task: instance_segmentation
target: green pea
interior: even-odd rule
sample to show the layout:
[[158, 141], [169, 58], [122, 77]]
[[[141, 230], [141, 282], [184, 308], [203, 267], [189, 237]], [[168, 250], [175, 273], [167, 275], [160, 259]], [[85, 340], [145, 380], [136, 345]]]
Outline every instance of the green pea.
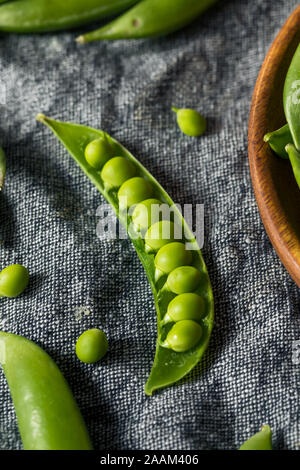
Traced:
[[101, 137], [101, 138], [92, 141], [86, 146], [85, 151], [85, 158], [89, 165], [95, 169], [100, 170], [103, 166], [113, 155], [113, 150], [107, 139]]
[[136, 177], [129, 179], [123, 183], [118, 192], [119, 203], [121, 207], [131, 207], [136, 204], [142, 201], [151, 197], [153, 190], [151, 183], [145, 179], [141, 177]]
[[206, 119], [198, 112], [192, 109], [178, 109], [173, 107], [172, 109], [177, 115], [177, 122], [179, 127], [183, 133], [189, 136], [194, 136], [194, 137], [202, 135], [206, 130]]
[[[135, 226], [140, 230], [147, 229], [152, 224], [158, 221], [160, 216], [159, 206], [163, 203], [157, 199], [151, 198], [143, 201], [138, 204], [135, 208], [132, 215], [132, 220]], [[157, 215], [156, 213], [157, 210]]]
[[184, 352], [194, 347], [200, 340], [202, 336], [202, 328], [199, 324], [192, 320], [183, 320], [174, 324], [174, 325], [171, 329], [167, 335], [165, 342], [160, 345], [164, 347], [169, 348], [177, 352]]
[[125, 181], [135, 176], [136, 172], [136, 168], [132, 162], [127, 159], [123, 157], [118, 156], [109, 160], [104, 166], [101, 173], [101, 176], [104, 182], [113, 187], [118, 187], [122, 185]]
[[203, 316], [205, 312], [205, 303], [202, 297], [194, 293], [185, 293], [177, 296], [169, 303], [167, 313], [164, 318], [162, 322], [164, 324], [171, 322], [176, 322], [184, 320], [192, 320], [199, 321]]
[[181, 266], [172, 271], [169, 275], [167, 281], [167, 285], [171, 291], [177, 294], [189, 293], [195, 291], [199, 285], [201, 278], [201, 274], [198, 269], [192, 266]]
[[190, 251], [186, 249], [185, 244], [180, 242], [174, 242], [165, 245], [160, 248], [155, 258], [155, 264], [156, 268], [163, 272], [168, 274], [176, 268], [180, 266], [187, 265], [191, 264], [192, 260], [192, 255]]
[[7, 267], [3, 269], [0, 273], [0, 297], [7, 297], [11, 298], [16, 297], [22, 293], [26, 288], [29, 282], [29, 274], [27, 269], [23, 266], [19, 264], [15, 264]]
[[173, 241], [174, 241], [175, 230], [175, 226], [173, 222], [169, 221], [159, 221], [150, 226], [146, 233], [145, 238], [145, 242], [147, 247], [152, 250], [157, 251], [163, 246]]
[[108, 349], [108, 342], [106, 336], [104, 332], [98, 329], [90, 329], [81, 334], [81, 335], [78, 339], [76, 345], [76, 354], [79, 360], [85, 363], [94, 363], [98, 361], [107, 353]]

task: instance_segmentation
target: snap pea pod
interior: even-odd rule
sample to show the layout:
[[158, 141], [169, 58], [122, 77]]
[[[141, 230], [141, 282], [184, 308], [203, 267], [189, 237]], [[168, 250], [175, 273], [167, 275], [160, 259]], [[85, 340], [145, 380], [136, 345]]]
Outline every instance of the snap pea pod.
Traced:
[[286, 124], [279, 129], [272, 132], [267, 133], [264, 137], [264, 141], [268, 143], [272, 150], [279, 156], [284, 159], [288, 159], [288, 155], [285, 148], [287, 144], [292, 143], [293, 139], [288, 124]]
[[[125, 227], [145, 270], [151, 286], [157, 311], [157, 342], [155, 358], [151, 373], [145, 386], [146, 394], [151, 395], [156, 390], [170, 385], [182, 378], [200, 361], [207, 347], [213, 325], [213, 295], [206, 267], [196, 240], [183, 218], [181, 213], [166, 192], [146, 169], [138, 161], [135, 157], [118, 142], [103, 131], [80, 125], [56, 121], [39, 114], [37, 119], [49, 127], [66, 148], [83, 171], [110, 204]], [[101, 172], [93, 157], [91, 166], [85, 158], [85, 151], [90, 148], [90, 143], [102, 139], [112, 147], [115, 157], [106, 159], [99, 152], [99, 160], [106, 161]], [[150, 197], [159, 208], [159, 203], [173, 208], [176, 223], [165, 220], [156, 221], [148, 227], [149, 218], [145, 216], [145, 208]], [[178, 294], [192, 292], [200, 297], [199, 307], [201, 311], [197, 317], [194, 311], [191, 319], [185, 311], [185, 307], [191, 303], [190, 299], [181, 298], [177, 307], [168, 310], [168, 321], [163, 321], [168, 309], [169, 302]], [[184, 230], [184, 243], [188, 249], [186, 255], [175, 246], [179, 241], [173, 242], [175, 231], [181, 225]], [[125, 193], [135, 206], [134, 217], [124, 213], [119, 200]], [[163, 229], [169, 229], [169, 235], [163, 235]], [[91, 157], [88, 150], [86, 154]], [[162, 255], [157, 255], [163, 250]]]
[[0, 363], [3, 368], [12, 396], [24, 449], [29, 450], [92, 450], [91, 442], [82, 417], [68, 385], [57, 366], [47, 353], [34, 343], [23, 337], [11, 333], [0, 332]]
[[300, 153], [293, 144], [287, 144], [286, 148], [293, 171], [295, 178], [299, 188], [300, 188]]
[[0, 191], [3, 189], [6, 172], [6, 159], [5, 154], [2, 148], [0, 146]]
[[300, 45], [298, 45], [288, 70], [285, 81], [283, 93], [283, 100], [284, 110], [286, 118], [296, 149], [300, 151]]
[[135, 4], [138, 0], [63, 0], [14, 0], [0, 6], [0, 30], [4, 31], [21, 33], [44, 32], [57, 30], [74, 27], [81, 25], [114, 15], [123, 11]]
[[272, 450], [272, 433], [271, 428], [267, 425], [263, 425], [260, 431], [247, 440], [240, 448], [239, 450]]
[[180, 29], [188, 24], [218, 0], [141, 0], [137, 5], [121, 16], [107, 25], [77, 38], [77, 42], [84, 43], [97, 40], [141, 38], [165, 35]]

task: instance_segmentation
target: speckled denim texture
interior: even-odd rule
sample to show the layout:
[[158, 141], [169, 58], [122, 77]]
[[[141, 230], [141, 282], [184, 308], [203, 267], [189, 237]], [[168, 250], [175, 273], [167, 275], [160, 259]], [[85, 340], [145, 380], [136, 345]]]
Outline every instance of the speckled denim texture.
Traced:
[[[252, 189], [247, 158], [247, 128], [251, 97], [258, 72], [269, 46], [285, 20], [298, 4], [297, 0], [223, 0], [186, 29], [168, 37], [150, 40], [105, 42], [79, 46], [73, 39], [83, 30], [43, 35], [2, 35], [0, 43], [1, 139], [7, 154], [8, 171], [5, 190], [0, 196], [0, 267], [19, 262], [27, 266], [31, 274], [30, 288], [18, 299], [1, 299], [0, 329], [28, 337], [43, 347], [55, 360], [68, 380], [84, 416], [96, 449], [235, 449], [264, 423], [272, 426], [276, 448], [297, 449], [300, 441], [299, 404], [300, 365], [292, 362], [293, 341], [300, 339], [299, 322], [299, 290], [283, 267], [269, 241], [260, 218]], [[216, 321], [209, 348], [201, 364], [180, 384], [146, 397], [143, 388], [150, 371], [155, 352], [156, 316], [152, 295], [144, 272], [129, 240], [100, 241], [96, 236], [97, 208], [104, 200], [50, 131], [34, 120], [39, 111], [54, 118], [85, 124], [106, 130], [127, 147], [151, 172], [178, 203], [205, 203], [205, 240], [203, 251], [214, 289]], [[74, 353], [76, 338], [89, 327], [99, 327], [107, 333], [110, 349], [104, 360], [94, 365], [80, 364]], [[21, 449], [21, 444], [12, 403], [4, 375], [0, 372], [0, 449]], [[170, 109], [172, 105], [198, 108], [208, 119], [208, 132], [198, 140], [181, 135]]]

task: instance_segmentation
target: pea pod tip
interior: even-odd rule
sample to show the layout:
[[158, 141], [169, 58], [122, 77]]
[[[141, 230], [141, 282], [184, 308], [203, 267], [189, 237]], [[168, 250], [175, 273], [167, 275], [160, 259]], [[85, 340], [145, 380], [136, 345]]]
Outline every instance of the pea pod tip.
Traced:
[[42, 113], [38, 113], [36, 116], [36, 120], [40, 122], [43, 122], [47, 120], [47, 117]]
[[85, 36], [83, 35], [78, 36], [75, 40], [75, 41], [80, 44], [84, 44], [88, 41], [85, 40]]

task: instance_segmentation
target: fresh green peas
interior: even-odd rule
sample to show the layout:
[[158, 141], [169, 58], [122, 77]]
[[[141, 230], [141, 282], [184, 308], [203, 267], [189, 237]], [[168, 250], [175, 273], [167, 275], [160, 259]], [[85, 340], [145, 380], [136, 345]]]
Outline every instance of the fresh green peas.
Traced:
[[173, 107], [172, 109], [177, 115], [177, 122], [179, 127], [183, 133], [189, 136], [193, 136], [194, 137], [202, 135], [206, 130], [206, 119], [198, 112], [192, 109], [178, 109]]
[[177, 352], [184, 352], [194, 347], [200, 340], [202, 336], [202, 328], [199, 324], [192, 320], [183, 320], [174, 324], [174, 325], [168, 333], [165, 342], [161, 344], [164, 347], [169, 348]]
[[151, 183], [145, 179], [141, 177], [135, 177], [130, 179], [129, 179], [123, 183], [118, 192], [118, 196], [120, 205], [120, 207], [131, 207], [136, 204], [146, 199], [151, 197], [153, 190]]
[[163, 203], [157, 199], [151, 198], [143, 201], [138, 204], [135, 208], [132, 214], [132, 219], [133, 223], [139, 230], [143, 230], [147, 229], [150, 225], [159, 221], [160, 214], [159, 213], [159, 206]]
[[174, 241], [175, 230], [175, 226], [173, 222], [169, 221], [159, 221], [150, 226], [146, 233], [145, 238], [145, 242], [147, 247], [151, 250], [157, 251], [163, 246], [173, 241]]
[[201, 279], [201, 274], [198, 269], [192, 266], [181, 266], [172, 271], [169, 275], [167, 281], [167, 285], [172, 292], [176, 294], [190, 293], [196, 290], [200, 283]]
[[113, 155], [113, 150], [107, 139], [101, 137], [101, 138], [92, 141], [86, 146], [85, 151], [85, 158], [89, 165], [97, 170], [101, 170], [103, 166]]
[[136, 172], [136, 168], [132, 162], [127, 159], [123, 157], [118, 156], [109, 160], [104, 166], [101, 173], [101, 177], [105, 183], [113, 187], [118, 187], [122, 185], [125, 181], [135, 176]]
[[176, 322], [184, 320], [192, 320], [199, 321], [203, 316], [205, 312], [205, 303], [202, 297], [197, 294], [193, 293], [185, 293], [177, 296], [169, 303], [167, 312], [161, 324], [164, 324], [171, 322]]
[[185, 243], [178, 242], [174, 242], [168, 244], [161, 247], [156, 255], [155, 260], [155, 264], [156, 268], [164, 273], [168, 274], [176, 268], [180, 266], [187, 265], [191, 264], [192, 260], [192, 255], [190, 251], [186, 249]]
[[78, 339], [76, 345], [76, 354], [79, 360], [85, 363], [94, 363], [98, 361], [107, 353], [108, 349], [108, 342], [106, 336], [104, 332], [98, 329], [90, 329], [81, 334], [81, 335]]
[[7, 297], [11, 298], [16, 297], [22, 293], [26, 288], [29, 282], [29, 274], [27, 269], [23, 266], [19, 264], [15, 264], [7, 267], [3, 269], [0, 273], [0, 297]]

